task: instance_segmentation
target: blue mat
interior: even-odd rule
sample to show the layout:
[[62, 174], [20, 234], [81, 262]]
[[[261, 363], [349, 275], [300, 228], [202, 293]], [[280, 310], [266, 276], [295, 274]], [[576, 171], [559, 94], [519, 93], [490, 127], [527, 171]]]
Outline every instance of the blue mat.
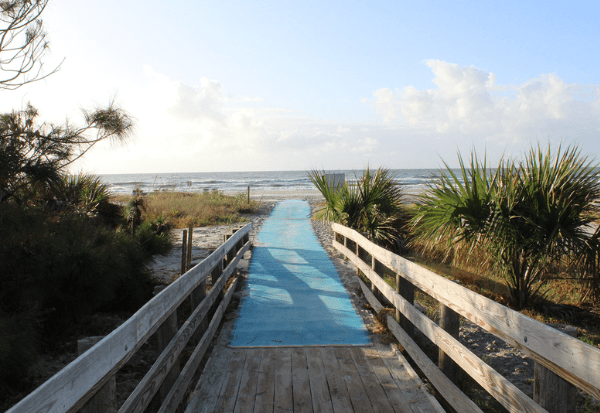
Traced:
[[243, 298], [230, 347], [292, 346], [315, 345], [367, 345], [371, 343], [362, 320], [356, 313], [334, 266], [314, 234], [310, 220], [310, 207], [306, 201], [289, 200], [278, 203], [258, 234], [258, 243], [254, 248], [249, 270], [248, 295]]

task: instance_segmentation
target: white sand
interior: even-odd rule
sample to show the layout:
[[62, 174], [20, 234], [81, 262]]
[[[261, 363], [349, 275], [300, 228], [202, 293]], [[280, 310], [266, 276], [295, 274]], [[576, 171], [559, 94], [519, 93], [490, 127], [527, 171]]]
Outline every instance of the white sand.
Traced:
[[[251, 187], [250, 192], [250, 196], [252, 200], [263, 202], [274, 202], [286, 199], [304, 199], [310, 201], [320, 201], [325, 199], [318, 190], [304, 190], [293, 191], [281, 190], [265, 191], [253, 190]], [[242, 194], [247, 196], [247, 191], [225, 191], [224, 193], [228, 195], [235, 195]]]

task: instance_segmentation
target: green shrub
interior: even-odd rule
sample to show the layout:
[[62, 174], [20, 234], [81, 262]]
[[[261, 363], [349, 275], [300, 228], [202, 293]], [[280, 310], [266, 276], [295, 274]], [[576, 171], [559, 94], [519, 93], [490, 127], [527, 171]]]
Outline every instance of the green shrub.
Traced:
[[488, 260], [506, 279], [509, 292], [509, 301], [519, 309], [529, 304], [544, 285], [553, 267], [559, 264], [571, 265], [576, 277], [585, 277], [598, 258], [600, 247], [600, 231], [590, 226], [597, 217], [597, 209], [594, 203], [600, 196], [600, 186], [595, 165], [574, 146], [553, 154], [549, 148], [544, 152], [539, 146], [530, 150], [522, 161], [501, 161], [495, 170], [488, 169], [485, 160], [481, 162], [472, 154], [470, 167], [466, 167], [459, 155], [461, 179], [449, 168], [442, 172], [440, 177], [421, 198], [412, 224], [416, 241], [428, 248], [442, 248], [456, 260], [468, 260], [473, 251], [483, 252]]
[[35, 360], [36, 352], [37, 335], [35, 329], [35, 319], [31, 313], [26, 313], [11, 315], [4, 313], [0, 311], [0, 340], [0, 392], [4, 394], [5, 383], [15, 382], [19, 382], [23, 380], [27, 373], [27, 369], [23, 367], [28, 365]]
[[368, 166], [363, 176], [358, 178], [355, 185], [350, 186], [347, 182], [339, 188], [334, 188], [327, 180], [324, 173], [316, 170], [309, 172], [309, 178], [324, 197], [326, 204], [318, 213], [326, 220], [339, 223], [363, 233], [374, 242], [403, 253], [404, 240], [407, 235], [406, 226], [409, 216], [404, 204], [402, 191], [388, 170], [380, 168], [373, 173]]
[[117, 230], [105, 225], [98, 218], [78, 213], [58, 213], [48, 208], [19, 206], [15, 203], [8, 202], [0, 205], [0, 329], [0, 373], [0, 381], [18, 379], [7, 371], [26, 371], [28, 363], [33, 361], [36, 347], [49, 347], [73, 331], [74, 326], [84, 321], [94, 312], [109, 310], [135, 311], [152, 297], [153, 282], [145, 266], [154, 254], [167, 252], [172, 245], [167, 233], [157, 233], [159, 223], [141, 223], [133, 237], [126, 229]]

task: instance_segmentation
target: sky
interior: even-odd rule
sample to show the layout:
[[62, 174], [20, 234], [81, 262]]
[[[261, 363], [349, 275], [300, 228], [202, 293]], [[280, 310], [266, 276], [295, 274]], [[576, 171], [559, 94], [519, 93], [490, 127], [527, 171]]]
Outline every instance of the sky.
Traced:
[[583, 154], [600, 161], [600, 27], [597, 23], [600, 2], [530, 1], [291, 1], [181, 0], [169, 3], [152, 0], [103, 1], [51, 0], [43, 16], [52, 49], [43, 62], [48, 69], [64, 60], [57, 74], [13, 91], [0, 91], [0, 111], [7, 112], [24, 107], [29, 102], [38, 109], [42, 120], [57, 123], [82, 123], [81, 109], [107, 105], [112, 100], [135, 119], [135, 132], [124, 146], [105, 141], [97, 146], [72, 168], [92, 173], [172, 173], [181, 172], [361, 169], [366, 166], [393, 168], [433, 168], [458, 165], [458, 153], [467, 158], [473, 150], [495, 164], [502, 156], [518, 158], [533, 145], [578, 145]]

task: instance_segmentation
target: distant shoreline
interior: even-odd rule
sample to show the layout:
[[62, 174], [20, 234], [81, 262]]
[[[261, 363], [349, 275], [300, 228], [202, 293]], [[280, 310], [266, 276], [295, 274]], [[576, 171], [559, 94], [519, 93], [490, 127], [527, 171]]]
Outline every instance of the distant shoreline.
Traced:
[[[250, 187], [250, 199], [261, 202], [275, 202], [290, 199], [304, 199], [310, 201], [315, 201], [317, 202], [324, 201], [324, 198], [318, 190], [279, 190], [274, 191], [264, 190], [253, 190]], [[403, 192], [412, 203], [418, 195], [422, 194], [424, 191], [412, 188]], [[239, 195], [247, 196], [247, 191], [242, 191], [236, 190], [228, 191], [221, 191], [223, 194], [232, 196]]]

